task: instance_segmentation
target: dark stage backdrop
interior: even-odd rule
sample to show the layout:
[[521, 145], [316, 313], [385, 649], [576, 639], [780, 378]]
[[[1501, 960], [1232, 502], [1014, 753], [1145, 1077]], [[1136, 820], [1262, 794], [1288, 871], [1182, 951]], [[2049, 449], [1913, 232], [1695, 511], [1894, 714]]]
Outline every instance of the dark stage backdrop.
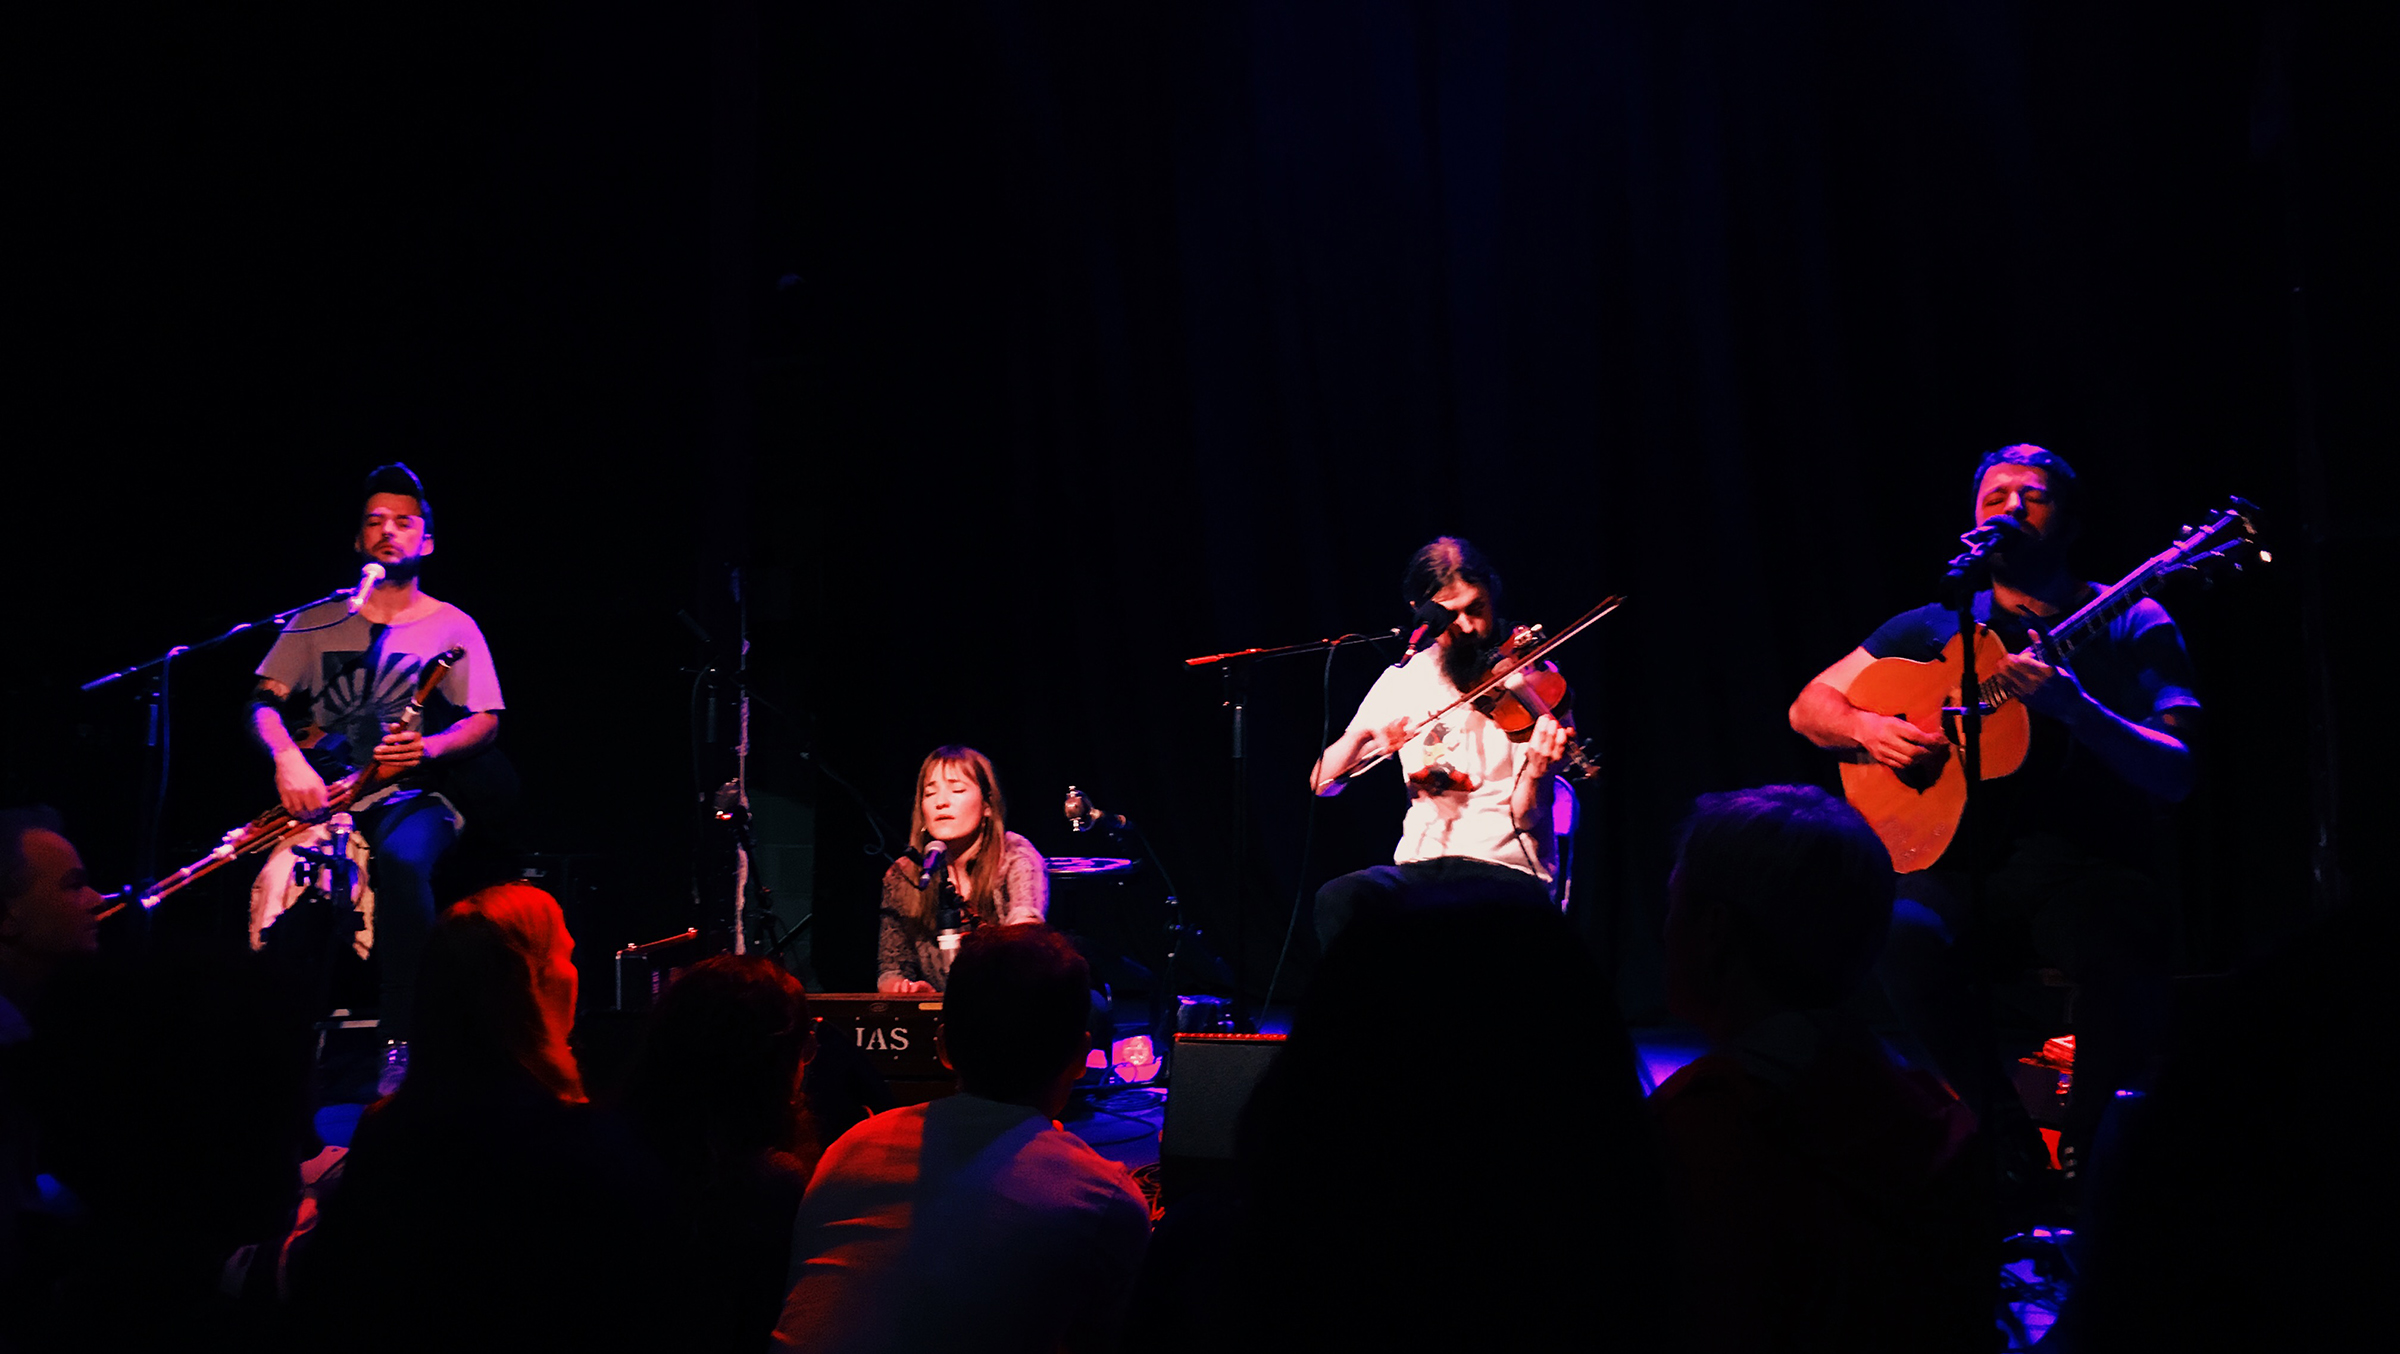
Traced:
[[[586, 5], [332, 17], [294, 5], [64, 16], [28, 50], [40, 113], [32, 419], [13, 477], [7, 798], [61, 801], [106, 877], [127, 868], [136, 722], [127, 700], [72, 695], [75, 680], [340, 582], [356, 475], [391, 454], [425, 472], [443, 528], [431, 586], [483, 620], [512, 702], [505, 736], [532, 792], [517, 837], [621, 880], [644, 924], [680, 924], [690, 899], [693, 667], [726, 652], [729, 563], [748, 566], [763, 788], [814, 817], [814, 964], [834, 987], [870, 980], [875, 860], [860, 803], [817, 773], [833, 767], [895, 828], [926, 748], [964, 740], [996, 758], [1017, 824], [1054, 852], [1066, 783], [1139, 820], [1211, 943], [1261, 996], [1297, 899], [1329, 875], [1387, 858], [1401, 801], [1387, 777], [1312, 809], [1303, 782], [1327, 714], [1338, 728], [1383, 661], [1363, 650], [1256, 665], [1238, 693], [1182, 656], [1394, 626], [1404, 557], [1437, 532], [1473, 537], [1506, 573], [1511, 615], [1558, 625], [1612, 591], [1631, 604], [1562, 654], [1609, 775], [1587, 795], [1577, 895], [1637, 1014], [1657, 1009], [1656, 934], [1673, 826], [1699, 791], [1832, 775], [1783, 722], [1799, 686], [1893, 611], [1925, 600], [1969, 513], [1968, 468], [1994, 444], [2038, 440], [2075, 461], [2094, 494], [2085, 568], [2113, 578], [2234, 490], [2269, 506], [2279, 564], [2237, 587], [2172, 599], [2204, 679], [2208, 777], [2166, 832], [2187, 969], [2237, 961], [2311, 916], [2333, 886], [2315, 826], [2339, 808], [2352, 870], [2375, 878], [2360, 625], [2390, 533], [2380, 444], [2393, 360], [2368, 54], [2385, 48], [2344, 6], [2082, 7], [1962, 1], [1925, 5]], [[237, 732], [253, 643], [183, 665], [169, 863], [263, 804], [264, 772]], [[1304, 919], [1285, 991], [1314, 964]], [[1237, 763], [1225, 701], [1249, 716]]]

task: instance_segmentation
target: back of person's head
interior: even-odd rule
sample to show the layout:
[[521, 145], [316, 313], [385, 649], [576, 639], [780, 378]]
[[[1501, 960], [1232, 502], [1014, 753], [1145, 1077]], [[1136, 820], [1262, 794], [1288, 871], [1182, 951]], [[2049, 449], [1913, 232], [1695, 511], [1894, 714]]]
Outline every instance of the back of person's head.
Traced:
[[191, 1337], [195, 1318], [207, 1313], [230, 1251], [288, 1230], [310, 1107], [310, 1017], [278, 980], [265, 957], [239, 947], [228, 951], [133, 950], [62, 975], [34, 1040], [34, 1109], [43, 1139], [44, 1166], [80, 1200], [84, 1213], [72, 1225], [83, 1239], [59, 1249], [50, 1299], [75, 1325], [59, 1348], [132, 1347]]
[[539, 1020], [537, 1043], [522, 1064], [563, 1100], [584, 1100], [580, 1074], [569, 1044], [578, 992], [578, 974], [572, 963], [573, 942], [560, 907], [551, 895], [529, 884], [514, 882], [484, 888], [450, 907], [450, 915], [475, 915], [489, 920], [524, 961]]
[[1080, 1059], [1088, 1047], [1090, 987], [1088, 964], [1060, 932], [1039, 923], [980, 927], [965, 939], [952, 966], [943, 1002], [943, 1042], [964, 1091], [991, 1099], [1015, 1101], [1043, 1090], [1066, 1067]]
[[627, 1086], [626, 1107], [651, 1143], [679, 1169], [704, 1170], [710, 1150], [747, 1153], [790, 1148], [794, 1136], [799, 1073], [814, 1045], [814, 1026], [803, 985], [773, 960], [758, 956], [719, 955], [699, 963], [674, 980], [651, 1015], [644, 1044]]
[[[1361, 915], [1333, 943], [1304, 993], [1288, 1039], [1252, 1093], [1236, 1128], [1262, 1293], [1244, 1298], [1291, 1315], [1271, 1347], [1501, 1345], [1543, 1337], [1580, 1310], [1624, 1312], [1620, 1330], [1641, 1334], [1655, 1265], [1646, 1256], [1660, 1223], [1655, 1170], [1632, 1053], [1609, 981], [1558, 909], [1480, 891], [1473, 883], [1419, 893], [1401, 910]], [[1525, 975], [1502, 989], [1468, 983], [1462, 975], [1501, 972]], [[1484, 1246], [1477, 1237], [1541, 1237], [1525, 1247]], [[1311, 1294], [1346, 1292], [1354, 1301], [1313, 1307]]]
[[[1472, 882], [1417, 892], [1408, 907], [1360, 916], [1335, 940], [1303, 995], [1286, 1044], [1244, 1127], [1264, 1134], [1255, 1145], [1273, 1155], [1276, 1141], [1330, 1145], [1371, 1158], [1387, 1138], [1395, 1159], [1415, 1159], [1423, 1147], [1423, 1114], [1446, 1109], [1463, 1119], [1482, 1086], [1547, 1083], [1563, 1068], [1599, 1069], [1562, 1078], [1522, 1107], [1523, 1124], [1554, 1114], [1586, 1123], [1586, 1134], [1607, 1131], [1591, 1119], [1613, 1115], [1629, 1126], [1639, 1100], [1629, 1046], [1610, 985], [1580, 938], [1557, 909], [1483, 892]], [[1504, 993], [1470, 994], [1462, 974], [1525, 974]], [[1313, 1157], [1317, 1147], [1305, 1145], [1296, 1156]]]
[[1816, 786], [1774, 785], [1701, 797], [1681, 843], [1671, 885], [1677, 908], [1723, 908], [1752, 974], [1770, 997], [1794, 1010], [1836, 1006], [1848, 998], [1875, 963], [1889, 926], [1896, 888], [1889, 851], [1853, 807]]
[[559, 1091], [542, 1072], [548, 1064], [549, 1033], [535, 993], [532, 971], [524, 954], [498, 923], [481, 913], [454, 909], [438, 921], [429, 934], [420, 961], [409, 1073], [394, 1102], [416, 1103], [478, 1097], [514, 1076], [530, 1076], [555, 1094]]

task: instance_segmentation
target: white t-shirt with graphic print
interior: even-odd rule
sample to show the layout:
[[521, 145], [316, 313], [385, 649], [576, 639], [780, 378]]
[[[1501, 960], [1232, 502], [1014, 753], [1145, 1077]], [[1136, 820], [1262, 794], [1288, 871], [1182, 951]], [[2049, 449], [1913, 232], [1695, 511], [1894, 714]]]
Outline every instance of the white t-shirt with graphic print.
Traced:
[[[1397, 865], [1443, 857], [1464, 857], [1506, 866], [1551, 882], [1556, 860], [1554, 833], [1546, 813], [1536, 811], [1520, 835], [1511, 819], [1510, 804], [1531, 744], [1514, 742], [1489, 717], [1467, 705], [1442, 716], [1402, 747], [1395, 758], [1409, 783], [1410, 801], [1393, 858]], [[1350, 733], [1380, 728], [1401, 717], [1416, 725], [1460, 696], [1441, 669], [1439, 647], [1428, 647], [1400, 667], [1387, 669], [1367, 694], [1347, 728]]]

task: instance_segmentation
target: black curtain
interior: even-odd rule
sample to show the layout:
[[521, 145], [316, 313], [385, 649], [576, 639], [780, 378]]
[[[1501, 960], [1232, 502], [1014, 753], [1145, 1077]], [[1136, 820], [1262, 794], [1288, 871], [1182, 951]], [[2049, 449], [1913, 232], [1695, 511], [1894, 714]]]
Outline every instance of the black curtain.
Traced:
[[[1587, 796], [1577, 892], [1636, 1012], [1656, 1009], [1655, 932], [1673, 826], [1697, 791], [1831, 776], [1783, 720], [1798, 688], [1890, 613], [1924, 600], [1968, 513], [1969, 468], [1992, 445], [2038, 440], [2075, 462], [2093, 493], [2084, 569], [2114, 578], [2231, 491], [2271, 509], [2278, 565], [2234, 587], [2174, 598], [2209, 702], [2208, 778], [2171, 829], [2187, 967], [2221, 966], [2309, 917], [2336, 876], [2310, 853], [2319, 819], [2361, 822], [2377, 779], [2358, 723], [2365, 605], [2391, 476], [2371, 450], [2392, 353], [2372, 154], [2388, 108], [2368, 64], [2377, 22], [2329, 5], [1804, 4], [987, 4], [437, 9], [368, 18], [271, 7], [228, 17], [140, 7], [63, 19], [45, 43], [39, 464], [16, 501], [32, 646], [13, 672], [9, 797], [66, 799], [106, 855], [131, 756], [124, 709], [67, 694], [73, 680], [339, 579], [351, 480], [387, 451], [408, 455], [444, 501], [440, 586], [485, 621], [510, 691], [509, 739], [536, 795], [523, 835], [545, 849], [688, 850], [691, 639], [676, 609], [723, 629], [727, 564], [751, 569], [758, 689], [776, 701], [787, 789], [818, 804], [818, 967], [838, 987], [867, 979], [875, 871], [860, 810], [813, 769], [831, 765], [896, 825], [924, 750], [962, 740], [993, 754], [1019, 826], [1061, 851], [1054, 802], [1069, 781], [1140, 822], [1211, 942], [1261, 995], [1294, 905], [1327, 876], [1387, 857], [1401, 801], [1387, 778], [1313, 809], [1302, 781], [1328, 715], [1338, 729], [1376, 671], [1366, 650], [1255, 665], [1238, 693], [1182, 657], [1398, 625], [1399, 567], [1431, 535], [1466, 534], [1498, 561], [1515, 619], [1559, 625], [1611, 591], [1630, 605], [1561, 655], [1608, 774]], [[197, 845], [250, 811], [262, 778], [231, 725], [249, 655], [202, 669], [179, 774], [169, 820]], [[1228, 699], [1240, 699], [1247, 757], [1232, 758]], [[1314, 958], [1304, 921], [1286, 991]], [[2381, 873], [2357, 830], [2350, 869]]]

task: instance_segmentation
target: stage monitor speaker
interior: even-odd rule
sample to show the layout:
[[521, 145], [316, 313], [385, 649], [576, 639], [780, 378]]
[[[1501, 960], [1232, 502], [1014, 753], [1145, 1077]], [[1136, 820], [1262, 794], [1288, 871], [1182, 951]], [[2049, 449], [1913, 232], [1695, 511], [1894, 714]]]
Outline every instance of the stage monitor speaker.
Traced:
[[1285, 1041], [1282, 1035], [1177, 1034], [1161, 1143], [1161, 1201], [1164, 1205], [1232, 1182], [1236, 1126], [1255, 1086]]

